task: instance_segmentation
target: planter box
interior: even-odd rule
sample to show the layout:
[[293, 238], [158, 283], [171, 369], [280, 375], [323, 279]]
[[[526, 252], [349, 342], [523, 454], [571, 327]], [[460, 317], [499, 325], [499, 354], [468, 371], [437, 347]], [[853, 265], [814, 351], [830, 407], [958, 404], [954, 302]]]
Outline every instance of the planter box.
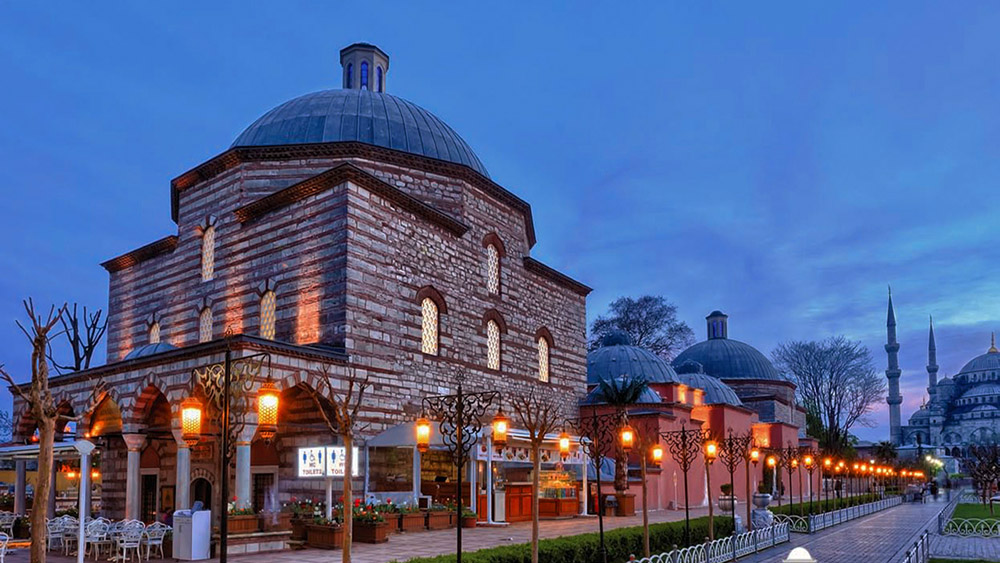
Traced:
[[307, 526], [311, 523], [311, 519], [299, 518], [292, 518], [290, 523], [291, 525], [291, 539], [301, 541], [307, 539]]
[[477, 525], [478, 516], [463, 516], [461, 520], [461, 524], [463, 528], [475, 528]]
[[633, 516], [635, 513], [635, 494], [616, 494], [617, 506], [615, 510], [615, 516]]
[[265, 532], [274, 531], [287, 531], [292, 529], [292, 513], [265, 513], [259, 515], [259, 522], [260, 530]]
[[228, 535], [236, 534], [253, 533], [258, 531], [259, 519], [257, 515], [230, 515], [228, 518]]
[[[309, 524], [306, 527], [306, 542], [308, 546], [323, 549], [342, 549], [343, 533], [341, 525], [334, 526]], [[354, 528], [356, 533], [357, 527]]]
[[388, 541], [389, 527], [389, 522], [354, 522], [353, 527], [353, 540], [362, 543], [383, 543]]
[[398, 522], [398, 527], [399, 531], [404, 532], [423, 531], [426, 526], [426, 517], [424, 513], [418, 512], [411, 513], [403, 513], [399, 515]]
[[433, 530], [446, 529], [451, 527], [451, 513], [446, 511], [428, 511], [426, 514], [426, 528], [429, 530]]

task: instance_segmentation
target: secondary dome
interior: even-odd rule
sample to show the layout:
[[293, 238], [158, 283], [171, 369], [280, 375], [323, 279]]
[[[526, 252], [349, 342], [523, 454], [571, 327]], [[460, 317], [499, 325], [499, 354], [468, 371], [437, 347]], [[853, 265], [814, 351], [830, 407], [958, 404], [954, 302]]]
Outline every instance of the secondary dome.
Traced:
[[651, 384], [680, 382], [676, 373], [669, 363], [646, 349], [630, 345], [631, 341], [627, 334], [620, 332], [613, 332], [603, 337], [601, 341], [602, 346], [587, 354], [587, 385], [596, 385], [601, 381], [627, 376], [638, 377]]
[[993, 383], [983, 383], [985, 384], [978, 385], [970, 389], [963, 394], [962, 398], [988, 397], [995, 396], [1000, 396], [1000, 385]]
[[388, 69], [388, 57], [374, 45], [354, 44], [341, 51], [341, 61], [344, 73], [343, 88], [315, 92], [293, 99], [274, 108], [255, 121], [238, 136], [230, 148], [340, 142], [358, 142], [468, 166], [485, 177], [489, 176], [482, 163], [469, 146], [451, 127], [430, 112], [411, 102], [384, 92]]
[[178, 349], [176, 347], [166, 342], [160, 342], [158, 343], [142, 345], [131, 350], [124, 358], [124, 360], [130, 360]]
[[695, 344], [684, 351], [674, 359], [673, 366], [677, 368], [686, 362], [695, 362], [702, 365], [704, 373], [724, 380], [733, 379], [786, 381], [769, 360], [755, 348], [745, 343], [728, 338], [728, 316], [719, 311], [714, 311], [706, 318], [708, 326], [708, 340]]
[[706, 374], [697, 372], [689, 372], [678, 375], [685, 385], [700, 389], [704, 392], [703, 401], [705, 405], [720, 404], [726, 404], [734, 406], [742, 406], [742, 402], [733, 390], [720, 380]]

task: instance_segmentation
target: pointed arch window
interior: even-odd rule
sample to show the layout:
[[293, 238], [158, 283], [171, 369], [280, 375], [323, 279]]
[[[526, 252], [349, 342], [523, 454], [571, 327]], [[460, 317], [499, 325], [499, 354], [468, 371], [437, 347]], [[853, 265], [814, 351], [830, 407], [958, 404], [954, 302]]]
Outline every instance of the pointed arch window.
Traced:
[[202, 343], [211, 341], [213, 337], [213, 315], [210, 307], [204, 307], [199, 314], [199, 342]]
[[494, 320], [490, 319], [487, 323], [487, 368], [493, 370], [500, 370], [501, 364], [501, 332], [499, 324]]
[[422, 336], [421, 349], [424, 354], [437, 355], [439, 350], [439, 310], [437, 304], [429, 297], [424, 297], [421, 303], [422, 325]]
[[154, 321], [149, 328], [148, 334], [149, 344], [156, 344], [161, 342], [161, 335], [160, 326], [158, 321]]
[[361, 71], [360, 88], [363, 90], [369, 90], [369, 66], [367, 62], [361, 62]]
[[486, 283], [487, 289], [490, 294], [499, 294], [500, 288], [500, 253], [495, 244], [488, 244], [486, 248], [487, 252], [486, 275]]
[[207, 281], [213, 279], [214, 275], [214, 257], [215, 235], [215, 226], [209, 226], [204, 229], [202, 236], [201, 253], [201, 276], [203, 281]]
[[538, 361], [539, 365], [538, 372], [538, 379], [542, 382], [549, 382], [550, 378], [550, 349], [549, 344], [545, 337], [541, 336], [537, 338]]
[[268, 289], [261, 298], [260, 307], [260, 337], [271, 340], [275, 339], [276, 309], [276, 297], [274, 291]]

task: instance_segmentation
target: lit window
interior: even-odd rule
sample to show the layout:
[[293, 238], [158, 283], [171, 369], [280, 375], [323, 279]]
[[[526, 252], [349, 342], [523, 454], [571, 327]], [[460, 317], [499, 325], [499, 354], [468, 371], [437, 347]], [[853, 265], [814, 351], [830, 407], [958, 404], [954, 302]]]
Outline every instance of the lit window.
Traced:
[[487, 289], [490, 294], [498, 294], [500, 287], [500, 260], [498, 248], [493, 244], [487, 245]]
[[550, 358], [548, 341], [543, 337], [538, 337], [538, 353], [539, 369], [538, 376], [540, 381], [545, 382], [549, 381]]
[[202, 280], [205, 281], [213, 279], [214, 273], [214, 259], [215, 231], [214, 226], [209, 226], [204, 230], [202, 238], [201, 259], [201, 270]]
[[160, 327], [158, 322], [153, 322], [149, 329], [149, 344], [155, 344], [160, 343]]
[[201, 312], [199, 316], [199, 342], [207, 342], [212, 340], [213, 334], [213, 317], [211, 309], [209, 307], [205, 307]]
[[501, 343], [500, 336], [500, 328], [497, 322], [493, 320], [489, 320], [487, 324], [487, 367], [492, 370], [499, 370], [501, 361], [500, 354]]
[[361, 77], [360, 86], [362, 90], [368, 90], [369, 88], [368, 82], [369, 76], [368, 69], [369, 71], [368, 62], [362, 62], [361, 67]]
[[353, 83], [353, 64], [349, 63], [347, 67], [347, 73], [346, 88], [351, 90]]
[[377, 80], [377, 86], [376, 91], [381, 93], [383, 90], [383, 72], [381, 66], [378, 66], [376, 74]]
[[439, 344], [439, 321], [438, 308], [435, 302], [431, 298], [427, 297], [422, 300], [421, 306], [422, 310], [422, 352], [426, 354], [437, 355]]
[[260, 336], [266, 339], [273, 340], [275, 336], [276, 300], [275, 295], [273, 291], [266, 291], [261, 299], [260, 308]]

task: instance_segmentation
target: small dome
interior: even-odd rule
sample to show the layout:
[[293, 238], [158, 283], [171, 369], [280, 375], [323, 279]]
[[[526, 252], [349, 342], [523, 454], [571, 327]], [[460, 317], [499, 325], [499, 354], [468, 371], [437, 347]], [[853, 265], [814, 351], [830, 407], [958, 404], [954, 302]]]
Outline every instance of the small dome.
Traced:
[[914, 412], [911, 416], [909, 420], [911, 425], [916, 421], [924, 421], [928, 419], [930, 415], [929, 411], [923, 406], [921, 408]]
[[742, 402], [732, 388], [728, 386], [720, 380], [711, 376], [702, 373], [694, 372], [680, 373], [681, 381], [686, 385], [700, 389], [704, 392], [704, 404], [708, 405], [717, 404], [725, 404], [735, 406], [742, 406]]
[[712, 338], [691, 346], [676, 357], [672, 364], [675, 368], [689, 361], [699, 362], [706, 373], [724, 380], [735, 379], [786, 381], [762, 353], [748, 344], [728, 338]]
[[975, 412], [994, 411], [998, 410], [996, 406], [992, 405], [982, 404], [984, 405], [979, 405], [970, 410], [971, 412]]
[[938, 386], [954, 386], [955, 384], [954, 380], [948, 377], [945, 377], [938, 382]]
[[704, 374], [704, 369], [701, 363], [692, 360], [688, 360], [675, 367], [675, 371], [680, 375], [687, 374]]
[[630, 335], [624, 331], [616, 330], [605, 335], [601, 340], [601, 347], [621, 345], [630, 346], [633, 344]]
[[993, 383], [984, 383], [976, 386], [963, 393], [962, 398], [986, 397], [989, 396], [1000, 396], [1000, 385]]
[[638, 377], [651, 384], [662, 383], [680, 383], [677, 375], [669, 363], [646, 349], [626, 344], [629, 340], [625, 333], [611, 333], [602, 340], [602, 344], [609, 342], [614, 344], [601, 346], [587, 354], [587, 385], [596, 385], [601, 381], [625, 376]]
[[[585, 398], [581, 401], [581, 405], [593, 405], [606, 404], [607, 402], [600, 386], [597, 386], [588, 393]], [[662, 403], [662, 400], [657, 392], [647, 387], [641, 394], [635, 404], [657, 404]], [[618, 377], [617, 379], [620, 383], [626, 378], [624, 377]]]
[[124, 358], [124, 360], [130, 360], [178, 349], [174, 346], [165, 342], [161, 342], [159, 343], [142, 345], [130, 351]]

